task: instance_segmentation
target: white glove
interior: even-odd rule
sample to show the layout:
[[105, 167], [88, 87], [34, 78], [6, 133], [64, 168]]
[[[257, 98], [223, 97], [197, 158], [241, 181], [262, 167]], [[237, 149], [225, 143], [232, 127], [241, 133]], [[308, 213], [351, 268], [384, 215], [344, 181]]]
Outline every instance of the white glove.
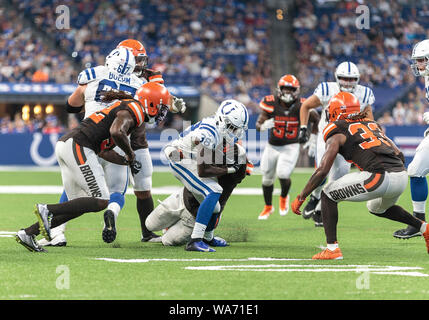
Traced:
[[429, 133], [429, 128], [427, 129], [426, 129], [424, 133], [424, 137], [426, 137]]
[[275, 126], [274, 122], [274, 118], [270, 118], [265, 121], [264, 122], [260, 127], [260, 131], [265, 131], [265, 130], [273, 128]]
[[424, 114], [423, 112], [423, 117], [422, 117], [424, 121], [428, 124], [429, 124], [429, 112], [425, 112]]
[[179, 112], [183, 114], [186, 110], [186, 105], [183, 99], [175, 97], [173, 99], [172, 107], [171, 105], [170, 111], [173, 113], [177, 113]]
[[315, 157], [316, 152], [316, 148], [317, 136], [316, 134], [311, 134], [309, 140], [304, 144], [303, 148], [306, 149], [308, 148], [308, 156], [311, 157]]

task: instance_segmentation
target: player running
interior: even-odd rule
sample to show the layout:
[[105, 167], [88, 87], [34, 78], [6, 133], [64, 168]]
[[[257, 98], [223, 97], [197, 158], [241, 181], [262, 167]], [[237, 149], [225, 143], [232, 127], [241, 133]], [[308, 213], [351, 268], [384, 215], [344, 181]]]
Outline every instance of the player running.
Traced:
[[216, 219], [221, 209], [219, 199], [223, 190], [216, 177], [237, 172], [240, 166], [236, 162], [228, 166], [213, 166], [213, 164], [223, 164], [224, 150], [229, 150], [234, 144], [235, 140], [239, 140], [244, 136], [249, 120], [248, 112], [244, 104], [232, 99], [223, 101], [214, 116], [205, 118], [185, 130], [178, 139], [167, 145], [164, 151], [169, 163], [172, 172], [194, 196], [200, 204], [190, 240], [185, 249], [189, 251], [212, 252], [216, 251], [203, 241], [207, 231], [207, 226]]
[[[135, 97], [128, 95], [122, 91], [105, 93], [102, 102], [114, 102], [100, 111], [94, 113], [82, 121], [79, 127], [60, 138], [56, 145], [55, 152], [61, 171], [63, 186], [69, 200], [58, 204], [36, 204], [35, 213], [39, 222], [27, 228], [20, 230], [16, 236], [16, 241], [31, 251], [46, 251], [34, 239], [41, 232], [47, 241], [51, 241], [51, 228], [58, 226], [87, 212], [97, 212], [106, 208], [109, 204], [110, 194], [103, 168], [99, 162], [99, 156], [124, 167], [130, 166], [132, 172], [136, 175], [141, 168], [141, 164], [137, 161], [129, 141], [129, 134], [144, 123], [152, 120], [158, 122], [163, 120], [167, 110], [171, 107], [172, 99], [167, 89], [161, 85], [153, 83], [147, 83], [137, 91]], [[116, 146], [120, 148], [124, 156], [112, 149]]]
[[[428, 186], [426, 176], [429, 172], [429, 130], [426, 130], [424, 134], [424, 138], [418, 146], [414, 157], [408, 168], [408, 174], [410, 177], [411, 196], [413, 205], [413, 215], [419, 219], [425, 221], [425, 208], [428, 195]], [[429, 38], [416, 44], [413, 49], [411, 57], [413, 62], [411, 66], [414, 74], [416, 76], [424, 77], [425, 81], [426, 95], [427, 100], [429, 101]], [[393, 236], [402, 239], [408, 239], [417, 236], [421, 236], [421, 231], [410, 224], [407, 228], [398, 230], [394, 232]], [[423, 115], [423, 120], [429, 125], [429, 112], [425, 112]]]
[[[277, 84], [276, 95], [270, 95], [263, 98], [259, 105], [262, 111], [259, 116], [256, 123], [256, 129], [259, 131], [269, 130], [269, 139], [263, 152], [260, 165], [262, 173], [262, 186], [265, 205], [263, 210], [258, 217], [259, 220], [266, 220], [274, 212], [274, 208], [272, 204], [272, 198], [275, 178], [276, 174], [279, 179], [281, 187], [281, 192], [279, 202], [279, 213], [282, 217], [287, 214], [289, 209], [289, 192], [291, 184], [290, 177], [296, 165], [299, 156], [300, 148], [298, 141], [298, 134], [300, 121], [299, 117], [301, 104], [300, 97], [300, 83], [296, 77], [288, 74], [281, 77]], [[317, 133], [317, 125], [320, 118], [316, 110], [312, 110], [309, 117], [309, 121], [312, 125], [312, 135], [314, 138]]]
[[352, 93], [342, 92], [333, 97], [329, 105], [329, 123], [323, 131], [323, 135], [326, 142], [326, 150], [318, 167], [302, 191], [292, 203], [292, 209], [294, 213], [301, 214], [300, 208], [308, 195], [321, 184], [330, 171], [338, 154], [342, 155], [346, 160], [355, 164], [361, 171], [347, 174], [337, 180], [329, 182], [323, 189], [321, 196], [322, 217], [328, 248], [313, 256], [313, 259], [342, 259], [343, 255], [338, 245], [337, 238], [338, 203], [342, 201], [362, 202], [366, 200], [369, 212], [377, 216], [411, 225], [422, 232], [426, 241], [427, 252], [429, 253], [429, 229], [428, 224], [411, 215], [401, 207], [395, 204], [407, 186], [408, 182], [408, 177], [404, 164], [404, 156], [391, 140], [386, 137], [377, 123], [367, 117], [366, 111], [361, 111], [359, 100]]
[[[184, 187], [162, 201], [148, 217], [146, 221], [146, 225], [148, 229], [153, 231], [166, 230], [162, 237], [162, 243], [166, 246], [176, 246], [183, 245], [191, 240], [191, 236], [200, 204], [191, 191]], [[218, 182], [222, 189], [222, 192], [219, 198], [220, 210], [218, 213], [214, 213], [212, 218], [207, 226], [203, 241], [210, 246], [228, 246], [226, 240], [214, 236], [214, 231], [220, 222], [222, 213], [229, 198], [235, 188], [246, 177], [246, 164], [242, 164], [246, 159], [236, 161], [240, 166], [237, 172], [230, 174], [225, 174], [218, 177]], [[245, 150], [236, 143], [235, 149], [243, 149], [241, 153], [245, 158]], [[234, 156], [234, 153], [228, 152], [226, 156]], [[208, 165], [201, 170], [211, 170]], [[227, 165], [223, 168], [227, 170]]]
[[[67, 111], [71, 113], [77, 113], [85, 109], [85, 118], [102, 109], [106, 106], [101, 100], [103, 92], [114, 90], [121, 90], [133, 96], [138, 89], [145, 83], [152, 82], [163, 84], [164, 82], [160, 73], [147, 68], [148, 64], [148, 57], [144, 47], [138, 40], [128, 39], [119, 43], [117, 47], [107, 56], [105, 65], [87, 69], [80, 73], [78, 79], [78, 87], [67, 101]], [[145, 123], [131, 133], [131, 146], [136, 155], [136, 159], [141, 163], [142, 168], [137, 175], [133, 176], [134, 190], [137, 200], [137, 209], [142, 230], [142, 241], [149, 241], [159, 239], [157, 235], [147, 230], [144, 223], [147, 216], [153, 209], [153, 202], [150, 191], [151, 189], [153, 168], [145, 133]], [[116, 238], [116, 220], [125, 202], [125, 193], [127, 188], [129, 175], [127, 168], [101, 159], [99, 160], [105, 172], [108, 186], [111, 193], [110, 201], [104, 216], [104, 227], [102, 233], [102, 240], [108, 243], [113, 242]], [[52, 230], [52, 241], [48, 242], [44, 239], [39, 241], [39, 245], [47, 245], [62, 246], [66, 245], [65, 224]], [[173, 96], [173, 105], [170, 111], [182, 113], [187, 109], [182, 99]], [[64, 191], [59, 202], [67, 201], [67, 196]], [[118, 65], [117, 61], [123, 61]]]
[[[328, 122], [328, 104], [331, 98], [340, 92], [349, 92], [354, 94], [358, 99], [360, 103], [361, 111], [365, 111], [368, 118], [373, 119], [372, 109], [375, 99], [372, 90], [368, 87], [359, 85], [360, 74], [356, 65], [352, 62], [346, 61], [338, 65], [335, 72], [335, 82], [324, 82], [320, 83], [311, 96], [303, 102], [300, 112], [300, 117], [301, 125], [298, 139], [300, 143], [306, 142], [307, 138], [307, 125], [309, 117], [309, 110], [322, 106], [322, 111], [321, 118], [319, 122], [319, 132], [316, 140], [316, 166], [319, 165], [325, 150], [325, 144], [322, 133]], [[315, 222], [315, 226], [323, 226], [320, 214], [320, 206], [319, 202], [321, 193], [323, 186], [319, 186], [312, 194], [308, 203], [303, 211], [303, 217], [307, 219], [313, 216]], [[338, 155], [329, 174], [329, 180], [332, 181], [336, 180], [348, 173], [351, 165], [345, 161], [341, 155]]]

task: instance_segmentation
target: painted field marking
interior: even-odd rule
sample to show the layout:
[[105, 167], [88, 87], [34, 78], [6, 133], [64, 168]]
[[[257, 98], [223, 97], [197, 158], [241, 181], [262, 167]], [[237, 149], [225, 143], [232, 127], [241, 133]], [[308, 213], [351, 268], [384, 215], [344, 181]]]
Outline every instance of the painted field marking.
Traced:
[[[255, 265], [226, 265], [204, 266], [187, 266], [183, 268], [187, 270], [206, 271], [233, 271], [272, 272], [352, 272], [357, 273], [368, 272], [372, 274], [387, 275], [394, 275], [418, 277], [429, 277], [429, 275], [418, 271], [424, 269], [420, 267], [382, 266], [372, 265], [343, 265], [339, 264], [333, 265], [309, 264], [310, 265], [292, 264], [277, 264]], [[160, 262], [228, 262], [273, 261], [315, 261], [310, 259], [276, 258], [264, 258], [250, 257], [252, 258], [232, 259], [171, 259], [167, 258], [145, 259], [125, 259], [103, 258], [94, 258], [97, 260], [120, 263], [137, 263]]]
[[7, 238], [14, 237], [16, 234], [16, 232], [4, 231], [0, 231], [0, 238], [3, 237]]

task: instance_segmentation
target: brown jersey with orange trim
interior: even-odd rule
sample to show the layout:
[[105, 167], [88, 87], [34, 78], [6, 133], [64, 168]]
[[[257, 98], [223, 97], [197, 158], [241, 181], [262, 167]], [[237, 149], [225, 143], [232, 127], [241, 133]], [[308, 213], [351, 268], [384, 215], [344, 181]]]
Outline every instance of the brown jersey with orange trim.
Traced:
[[285, 107], [279, 98], [273, 95], [268, 96], [265, 96], [259, 104], [262, 112], [266, 114], [267, 118], [274, 118], [275, 126], [269, 130], [269, 144], [276, 146], [281, 146], [289, 144], [298, 143], [298, 136], [300, 124], [300, 116], [299, 116], [301, 104], [300, 99], [288, 107]]
[[360, 120], [339, 120], [328, 124], [323, 131], [325, 141], [335, 134], [344, 134], [346, 137], [346, 142], [340, 147], [339, 152], [347, 161], [353, 163], [361, 170], [375, 173], [394, 172], [405, 171], [404, 163], [401, 159], [401, 154], [397, 154], [389, 139], [387, 139], [376, 122], [368, 119], [362, 119]]
[[84, 119], [74, 133], [73, 137], [76, 143], [94, 150], [98, 154], [101, 150], [113, 148], [114, 144], [110, 135], [110, 128], [118, 112], [122, 110], [127, 110], [133, 118], [135, 126], [131, 128], [128, 133], [129, 134], [144, 123], [144, 115], [143, 108], [138, 100], [126, 99], [114, 103], [108, 107], [92, 114], [87, 118]]

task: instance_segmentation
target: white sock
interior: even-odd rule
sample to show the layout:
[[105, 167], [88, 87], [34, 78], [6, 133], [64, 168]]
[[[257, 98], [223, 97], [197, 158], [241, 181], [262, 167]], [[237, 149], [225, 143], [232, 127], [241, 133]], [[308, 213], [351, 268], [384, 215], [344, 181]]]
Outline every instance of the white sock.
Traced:
[[214, 230], [210, 231], [206, 231], [204, 235], [204, 239], [208, 241], [212, 240], [214, 237]]
[[191, 237], [193, 239], [199, 238], [203, 238], [205, 233], [205, 230], [207, 226], [203, 224], [196, 222], [194, 226], [193, 231]]
[[118, 203], [114, 202], [110, 202], [107, 208], [107, 209], [112, 211], [113, 212], [115, 217], [115, 221], [116, 221], [118, 216], [121, 209]]
[[338, 244], [339, 243], [335, 243], [331, 244], [327, 244], [327, 248], [331, 251], [333, 251], [339, 247]]
[[426, 201], [412, 201], [413, 207], [413, 212], [421, 213], [425, 213], [425, 209]]
[[423, 233], [427, 230], [426, 229], [427, 223], [424, 222], [424, 224], [423, 222], [420, 228], [420, 232]]

